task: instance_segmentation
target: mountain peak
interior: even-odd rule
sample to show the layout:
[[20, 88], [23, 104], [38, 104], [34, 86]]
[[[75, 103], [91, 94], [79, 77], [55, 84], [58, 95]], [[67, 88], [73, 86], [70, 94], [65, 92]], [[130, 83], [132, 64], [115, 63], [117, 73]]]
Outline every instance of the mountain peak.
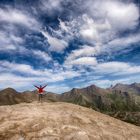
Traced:
[[118, 86], [123, 85], [125, 84], [119, 83], [118, 83], [114, 86]]
[[140, 84], [135, 82], [130, 85], [132, 86], [140, 86]]
[[115, 88], [119, 88], [123, 86], [128, 86], [126, 84], [118, 83], [112, 87]]
[[16, 93], [18, 92], [14, 89], [10, 87], [7, 88], [0, 91], [0, 92], [11, 93]]
[[78, 90], [78, 88], [72, 88], [72, 92], [74, 90]]
[[93, 84], [88, 87], [98, 87], [94, 84]]
[[78, 93], [79, 88], [78, 90], [78, 88], [74, 88], [70, 91], [73, 93]]

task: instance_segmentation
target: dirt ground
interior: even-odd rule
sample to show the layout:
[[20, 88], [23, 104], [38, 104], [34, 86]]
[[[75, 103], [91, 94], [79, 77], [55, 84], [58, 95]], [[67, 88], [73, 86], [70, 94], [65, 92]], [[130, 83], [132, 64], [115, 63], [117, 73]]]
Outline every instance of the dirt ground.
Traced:
[[135, 126], [131, 124], [126, 123], [116, 119], [87, 108], [82, 107], [77, 105], [66, 103], [56, 102], [58, 103], [40, 103], [35, 102], [31, 103], [23, 103], [15, 105], [7, 106], [0, 106], [0, 140], [140, 140], [140, 127]]

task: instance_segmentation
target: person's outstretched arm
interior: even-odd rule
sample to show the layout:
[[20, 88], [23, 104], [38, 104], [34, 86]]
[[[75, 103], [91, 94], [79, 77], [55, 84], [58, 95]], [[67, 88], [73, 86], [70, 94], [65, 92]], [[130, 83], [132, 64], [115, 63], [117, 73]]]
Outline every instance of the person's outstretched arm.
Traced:
[[43, 89], [48, 85], [46, 85], [41, 88]]
[[39, 87], [35, 85], [34, 85], [38, 90], [39, 88]]

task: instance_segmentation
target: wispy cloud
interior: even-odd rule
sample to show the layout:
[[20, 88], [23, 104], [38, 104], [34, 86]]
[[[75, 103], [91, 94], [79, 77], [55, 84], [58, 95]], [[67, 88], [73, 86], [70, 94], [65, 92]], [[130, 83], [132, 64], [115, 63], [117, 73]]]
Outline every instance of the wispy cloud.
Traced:
[[80, 66], [78, 65], [87, 66], [93, 66], [97, 64], [97, 61], [95, 57], [80, 57], [82, 58], [78, 58], [73, 60], [69, 60], [65, 61], [65, 66]]
[[25, 41], [20, 37], [13, 34], [15, 33], [10, 33], [2, 31], [0, 31], [0, 41], [1, 45], [0, 46], [0, 50], [16, 50], [17, 45], [19, 45], [23, 43]]
[[63, 80], [72, 78], [80, 75], [81, 74], [75, 71], [69, 70], [66, 71], [61, 69], [59, 70], [54, 70], [54, 71], [51, 69], [45, 69], [41, 70], [37, 69], [37, 70], [32, 67], [32, 66], [25, 64], [12, 63], [7, 61], [0, 61], [0, 66], [1, 70], [0, 70], [2, 74], [5, 73], [13, 73], [17, 72], [17, 73], [26, 75], [25, 77], [31, 76], [32, 77], [36, 77], [45, 79], [45, 77], [47, 81], [50, 82], [63, 81]]
[[49, 15], [54, 16], [52, 15], [56, 13], [54, 12], [61, 12], [63, 8], [62, 9], [62, 4], [63, 0], [52, 0], [54, 1], [50, 0], [41, 0], [40, 3], [39, 8], [40, 6], [40, 8], [43, 12], [47, 12]]
[[0, 22], [2, 22], [14, 24], [22, 25], [32, 29], [36, 27], [39, 27], [39, 24], [35, 18], [34, 18], [24, 11], [25, 12], [15, 9], [10, 8], [6, 8], [4, 9], [0, 9]]
[[48, 32], [41, 31], [41, 32], [44, 36], [45, 37], [47, 38], [50, 45], [50, 51], [61, 52], [67, 47], [68, 47], [68, 44], [65, 40], [59, 39], [55, 37], [52, 37], [51, 34], [50, 36]]
[[104, 63], [98, 64], [97, 66], [92, 69], [94, 69], [96, 73], [104, 75], [105, 74], [109, 74], [115, 76], [124, 75], [122, 76], [126, 75], [135, 74], [140, 74], [140, 66], [135, 65], [130, 63], [120, 62], [106, 62]]

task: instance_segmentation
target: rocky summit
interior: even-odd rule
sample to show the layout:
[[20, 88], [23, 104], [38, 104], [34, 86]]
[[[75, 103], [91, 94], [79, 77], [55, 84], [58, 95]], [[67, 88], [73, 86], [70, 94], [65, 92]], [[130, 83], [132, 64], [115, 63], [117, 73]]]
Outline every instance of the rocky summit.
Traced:
[[35, 102], [30, 103], [22, 103], [14, 105], [0, 106], [0, 140], [139, 140], [140, 136], [140, 127], [130, 124], [124, 122], [90, 109], [78, 105], [70, 104], [72, 103], [54, 102], [47, 103], [45, 102], [41, 103]]

